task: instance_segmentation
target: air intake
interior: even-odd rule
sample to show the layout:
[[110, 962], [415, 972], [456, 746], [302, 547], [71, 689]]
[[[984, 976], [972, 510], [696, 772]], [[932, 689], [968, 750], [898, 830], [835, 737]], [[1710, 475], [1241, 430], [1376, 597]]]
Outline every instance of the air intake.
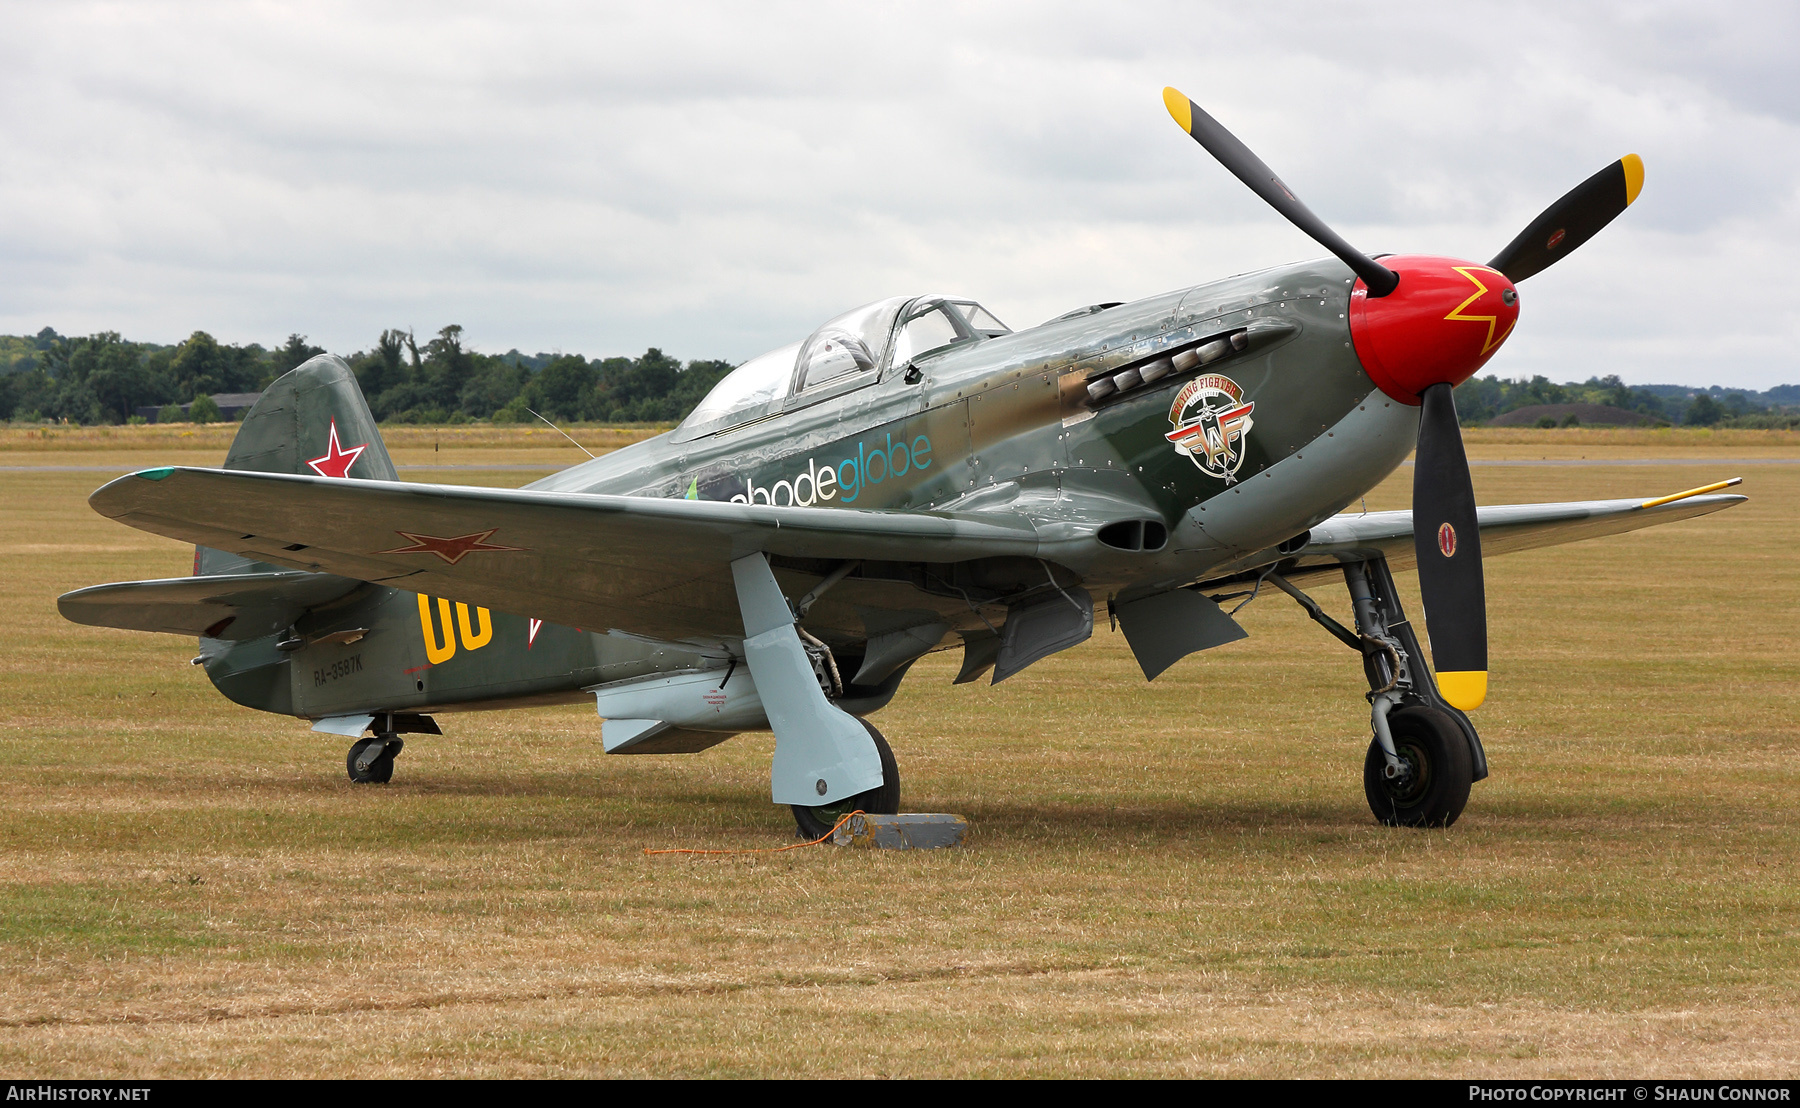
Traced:
[[1102, 544], [1115, 549], [1134, 552], [1160, 550], [1167, 542], [1167, 527], [1159, 520], [1126, 520], [1107, 525], [1099, 530], [1096, 537]]

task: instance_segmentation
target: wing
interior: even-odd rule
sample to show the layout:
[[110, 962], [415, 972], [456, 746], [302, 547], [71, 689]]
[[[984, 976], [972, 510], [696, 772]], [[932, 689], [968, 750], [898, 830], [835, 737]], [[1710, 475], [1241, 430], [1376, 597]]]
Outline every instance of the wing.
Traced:
[[305, 610], [337, 599], [363, 586], [361, 581], [317, 573], [255, 574], [202, 576], [98, 585], [65, 594], [58, 599], [59, 612], [70, 621], [90, 625], [228, 639], [249, 639], [276, 632], [292, 624]]
[[993, 555], [1037, 555], [1040, 537], [1027, 519], [1005, 515], [777, 507], [716, 502], [462, 487], [174, 467], [149, 470], [117, 479], [93, 493], [89, 503], [102, 514], [155, 534], [238, 553], [255, 560], [452, 598], [502, 611], [596, 629], [630, 628], [672, 639], [741, 636], [742, 624], [729, 566], [733, 559], [758, 551], [803, 558], [950, 562]]
[[[1716, 494], [1716, 490], [1739, 484], [1740, 477], [1665, 497], [1644, 500], [1629, 499], [1490, 506], [1477, 508], [1483, 558], [1630, 531], [1713, 513], [1748, 500], [1739, 494]], [[1344, 558], [1383, 554], [1393, 569], [1412, 568], [1416, 563], [1411, 511], [1387, 511], [1364, 514], [1335, 516], [1311, 529], [1309, 542], [1296, 554], [1293, 576], [1337, 568]], [[1229, 577], [1248, 570], [1252, 561], [1258, 568], [1269, 560], [1251, 558], [1208, 577]]]

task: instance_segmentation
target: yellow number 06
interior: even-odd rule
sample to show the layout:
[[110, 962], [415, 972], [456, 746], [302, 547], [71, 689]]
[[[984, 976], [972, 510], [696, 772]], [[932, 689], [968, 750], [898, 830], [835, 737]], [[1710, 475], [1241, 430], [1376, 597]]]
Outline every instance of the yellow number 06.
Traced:
[[489, 610], [483, 607], [475, 607], [476, 618], [472, 627], [469, 606], [463, 603], [454, 604], [456, 628], [453, 632], [450, 600], [437, 598], [438, 616], [436, 623], [442, 627], [441, 643], [432, 617], [430, 599], [425, 594], [417, 594], [421, 627], [427, 658], [431, 664], [441, 664], [454, 656], [457, 648], [455, 634], [459, 630], [463, 647], [472, 651], [489, 644], [494, 634]]

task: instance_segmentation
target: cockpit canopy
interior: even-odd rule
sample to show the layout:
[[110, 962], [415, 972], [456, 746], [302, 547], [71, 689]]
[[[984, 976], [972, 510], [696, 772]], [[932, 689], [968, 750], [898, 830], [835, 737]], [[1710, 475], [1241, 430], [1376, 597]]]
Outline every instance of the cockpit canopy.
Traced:
[[692, 430], [717, 423], [726, 425], [759, 415], [790, 396], [829, 395], [879, 379], [883, 374], [948, 347], [1011, 332], [994, 315], [972, 300], [943, 296], [895, 297], [858, 307], [826, 321], [807, 338], [750, 359], [722, 379], [682, 423], [682, 430]]

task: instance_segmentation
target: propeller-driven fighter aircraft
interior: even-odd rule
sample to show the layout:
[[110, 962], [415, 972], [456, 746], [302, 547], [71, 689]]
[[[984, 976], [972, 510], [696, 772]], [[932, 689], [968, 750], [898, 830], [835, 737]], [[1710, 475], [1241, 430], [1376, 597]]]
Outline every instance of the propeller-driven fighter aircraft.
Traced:
[[[869, 722], [924, 654], [960, 649], [959, 683], [1004, 678], [1090, 637], [1100, 604], [1151, 680], [1188, 655], [1246, 637], [1220, 603], [1270, 587], [1286, 593], [1361, 659], [1372, 707], [1364, 786], [1375, 817], [1393, 825], [1450, 825], [1488, 764], [1467, 712], [1484, 700], [1488, 667], [1482, 556], [1613, 534], [1714, 512], [1745, 499], [1713, 486], [1659, 498], [1476, 507], [1451, 394], [1504, 344], [1519, 316], [1517, 284], [1572, 252], [1637, 198], [1644, 172], [1635, 154], [1610, 165], [1556, 201], [1487, 264], [1427, 255], [1365, 256], [1325, 225], [1248, 147], [1172, 88], [1165, 104], [1185, 132], [1332, 256], [1228, 278], [1129, 303], [1096, 304], [1020, 332], [958, 295], [902, 296], [859, 307], [736, 369], [674, 430], [514, 490], [401, 483], [349, 367], [322, 355], [278, 380], [246, 416], [222, 469], [159, 467], [116, 479], [90, 497], [100, 514], [197, 546], [195, 577], [91, 586], [62, 596], [60, 610], [74, 622], [199, 636], [197, 663], [231, 700], [354, 739], [346, 763], [353, 782], [388, 782], [405, 734], [436, 734], [441, 713], [595, 699], [609, 754], [696, 753], [745, 730], [774, 731], [770, 794], [814, 837], [845, 811], [898, 812], [899, 772], [885, 737]], [[1416, 450], [1413, 510], [1340, 515]], [[1436, 667], [1430, 667], [1395, 587], [1394, 568], [1416, 568]], [[1341, 574], [1354, 607], [1348, 627], [1327, 615], [1303, 588]]]

